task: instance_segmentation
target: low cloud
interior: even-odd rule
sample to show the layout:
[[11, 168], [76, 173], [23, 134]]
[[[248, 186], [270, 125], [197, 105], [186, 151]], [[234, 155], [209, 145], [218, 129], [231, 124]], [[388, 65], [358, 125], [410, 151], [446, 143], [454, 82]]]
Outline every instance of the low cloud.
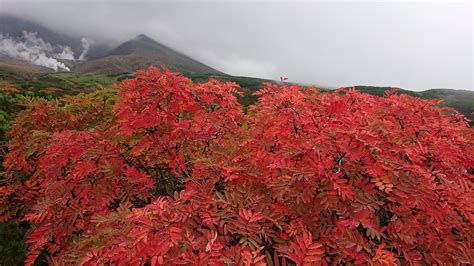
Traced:
[[205, 51], [201, 53], [199, 57], [204, 59], [204, 60], [208, 65], [225, 73], [232, 75], [251, 76], [255, 77], [273, 79], [277, 79], [279, 74], [276, 70], [277, 70], [276, 66], [270, 63], [263, 62], [257, 61], [234, 54], [228, 56], [224, 55], [217, 55], [216, 53], [209, 51]]

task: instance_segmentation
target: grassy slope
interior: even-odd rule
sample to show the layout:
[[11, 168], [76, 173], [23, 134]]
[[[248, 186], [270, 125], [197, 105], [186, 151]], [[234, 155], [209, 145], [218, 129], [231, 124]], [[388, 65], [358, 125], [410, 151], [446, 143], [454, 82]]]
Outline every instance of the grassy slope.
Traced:
[[[433, 89], [424, 91], [417, 92], [405, 90], [401, 90], [398, 92], [422, 98], [429, 99], [438, 99], [443, 100], [443, 105], [451, 107], [455, 109], [472, 121], [474, 121], [474, 115], [472, 114], [474, 111], [474, 92], [465, 90], [441, 89]], [[385, 91], [393, 88], [389, 87], [382, 87], [360, 86], [356, 86], [355, 88], [360, 91], [379, 96], [383, 96]]]
[[54, 95], [73, 94], [86, 91], [91, 91], [97, 88], [98, 85], [103, 86], [108, 86], [118, 81], [118, 75], [112, 75], [112, 76], [97, 74], [86, 74], [67, 72], [36, 73], [32, 72], [22, 72], [10, 69], [0, 68], [0, 83], [8, 83], [22, 92], [27, 91], [31, 91], [38, 95], [49, 94], [44, 90], [55, 91]]

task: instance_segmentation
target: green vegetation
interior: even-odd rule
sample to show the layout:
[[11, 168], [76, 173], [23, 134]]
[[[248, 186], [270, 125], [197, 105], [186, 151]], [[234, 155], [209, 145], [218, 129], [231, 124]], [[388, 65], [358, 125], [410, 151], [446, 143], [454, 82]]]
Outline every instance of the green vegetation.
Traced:
[[[405, 94], [426, 99], [438, 99], [443, 100], [443, 106], [446, 106], [454, 108], [468, 118], [469, 120], [474, 121], [474, 92], [465, 90], [441, 89], [434, 89], [418, 92], [410, 91], [401, 89], [398, 93]], [[394, 88], [390, 87], [382, 87], [360, 86], [356, 86], [355, 88], [360, 91], [379, 96], [383, 96], [385, 91]]]
[[25, 241], [26, 239], [26, 231], [22, 224], [18, 224], [13, 221], [9, 221], [0, 223], [0, 265], [22, 265], [25, 260], [26, 256], [27, 246]]
[[110, 86], [118, 81], [124, 74], [111, 75], [95, 74], [85, 74], [69, 72], [37, 73], [25, 73], [2, 68], [0, 68], [0, 88], [7, 86], [21, 92], [28, 91], [33, 92], [38, 96], [46, 96], [50, 95], [55, 97], [68, 94], [76, 94], [82, 92], [94, 91], [98, 86]]
[[[9, 127], [9, 123], [13, 118], [15, 113], [21, 109], [21, 106], [18, 104], [20, 99], [21, 95], [16, 93], [0, 93], [0, 150], [1, 150], [1, 146], [5, 140], [5, 134]], [[1, 158], [1, 152], [0, 153], [0, 160]], [[0, 167], [1, 170], [1, 164]]]
[[269, 82], [274, 83], [276, 81], [265, 79], [254, 78], [248, 77], [235, 76], [220, 74], [213, 74], [191, 73], [184, 73], [183, 75], [191, 79], [196, 82], [205, 82], [210, 78], [214, 78], [223, 81], [231, 81], [237, 83], [241, 88], [244, 93], [244, 95], [238, 99], [243, 105], [247, 106], [255, 102], [257, 98], [254, 96], [252, 94], [262, 88], [262, 83]]
[[101, 74], [85, 74], [70, 72], [56, 72], [52, 73], [49, 73], [41, 78], [48, 79], [55, 79], [60, 81], [61, 83], [71, 87], [94, 88], [98, 85], [107, 86], [116, 82], [117, 80], [115, 77]]
[[471, 120], [474, 120], [474, 94], [472, 91], [462, 90], [437, 89], [432, 89], [418, 93], [420, 95], [419, 97], [430, 99], [440, 99], [444, 101], [444, 105], [454, 108], [463, 114]]

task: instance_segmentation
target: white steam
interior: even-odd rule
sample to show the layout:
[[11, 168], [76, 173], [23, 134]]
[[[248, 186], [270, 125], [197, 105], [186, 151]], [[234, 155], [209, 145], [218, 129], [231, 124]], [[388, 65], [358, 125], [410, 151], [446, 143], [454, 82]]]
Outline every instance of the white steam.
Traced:
[[[56, 70], [54, 71], [63, 70], [70, 71], [70, 69], [63, 63], [48, 55], [52, 53], [54, 49], [51, 44], [46, 42], [42, 39], [37, 37], [35, 32], [29, 32], [23, 31], [23, 41], [17, 41], [7, 36], [0, 35], [0, 53], [16, 59], [25, 60], [31, 62], [32, 64], [44, 66]], [[72, 51], [69, 47], [64, 47], [62, 52], [58, 55], [58, 58], [66, 57], [74, 59]]]
[[72, 50], [69, 46], [61, 46], [63, 52], [55, 54], [55, 57], [60, 59], [75, 60], [73, 51]]
[[83, 50], [78, 59], [79, 60], [85, 60], [86, 58], [87, 53], [89, 49], [90, 45], [89, 41], [85, 38], [82, 38], [81, 41], [81, 45], [82, 43]]

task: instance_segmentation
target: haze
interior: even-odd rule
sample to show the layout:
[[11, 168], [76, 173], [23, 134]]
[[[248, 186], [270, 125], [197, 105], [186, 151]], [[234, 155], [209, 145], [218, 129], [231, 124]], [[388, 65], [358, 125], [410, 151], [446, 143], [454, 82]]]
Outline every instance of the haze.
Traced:
[[31, 19], [51, 28], [70, 35], [91, 37], [96, 40], [118, 43], [143, 32], [160, 42], [228, 74], [276, 79], [282, 76], [288, 77], [289, 81], [334, 88], [355, 85], [395, 86], [413, 90], [423, 90], [435, 88], [473, 89], [473, 2], [307, 2], [292, 2], [206, 1], [181, 2], [121, 1], [12, 1], [0, 0], [0, 12]]

